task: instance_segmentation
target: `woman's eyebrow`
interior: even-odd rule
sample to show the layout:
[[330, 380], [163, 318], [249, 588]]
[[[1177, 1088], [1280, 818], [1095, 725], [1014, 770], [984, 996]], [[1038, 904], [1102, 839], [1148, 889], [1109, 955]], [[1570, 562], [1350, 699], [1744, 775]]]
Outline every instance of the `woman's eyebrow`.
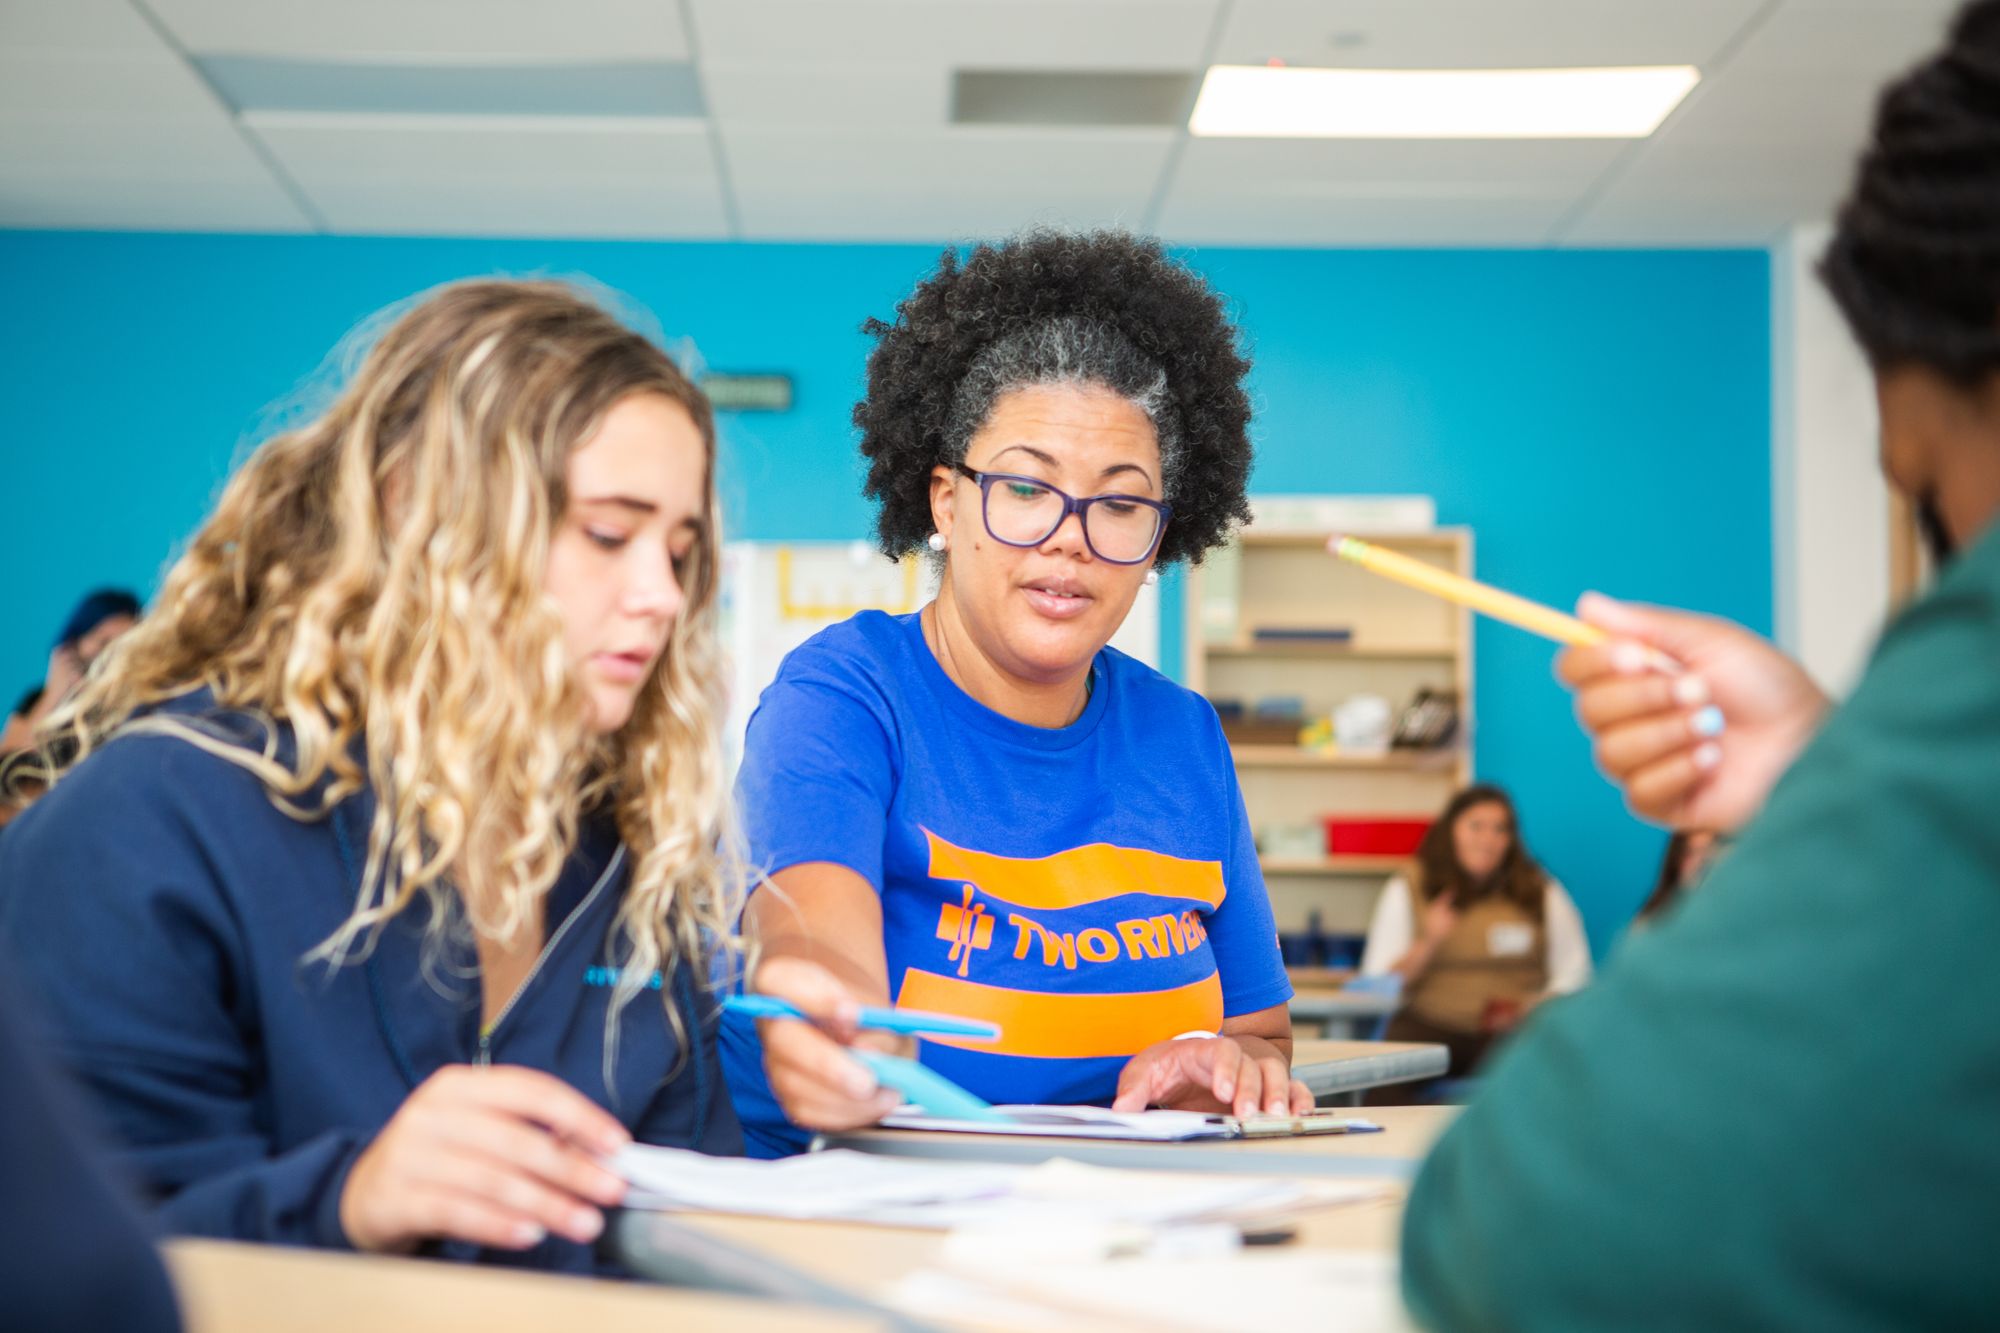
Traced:
[[575, 502], [580, 505], [609, 505], [623, 508], [644, 515], [650, 515], [658, 512], [658, 505], [650, 501], [626, 495], [594, 496], [578, 497]]

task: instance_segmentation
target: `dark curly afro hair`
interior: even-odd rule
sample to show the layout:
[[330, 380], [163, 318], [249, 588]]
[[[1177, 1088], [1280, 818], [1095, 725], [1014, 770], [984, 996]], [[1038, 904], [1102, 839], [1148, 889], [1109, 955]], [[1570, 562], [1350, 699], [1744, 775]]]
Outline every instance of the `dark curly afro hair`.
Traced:
[[1871, 139], [1819, 270], [1862, 346], [1878, 369], [1920, 364], [1971, 387], [2000, 370], [2000, 2], [1983, 0], [1960, 11], [1945, 49], [1887, 88], [1879, 100]]
[[[1072, 233], [1036, 231], [1000, 245], [979, 245], [963, 260], [946, 250], [935, 272], [898, 306], [894, 324], [872, 318], [862, 327], [879, 342], [868, 359], [866, 394], [852, 414], [869, 464], [865, 494], [879, 503], [877, 530], [882, 551], [894, 558], [922, 547], [932, 528], [930, 489], [932, 468], [961, 460], [966, 438], [981, 422], [967, 422], [962, 389], [978, 369], [981, 380], [994, 377], [982, 355], [1050, 329], [1088, 330], [1090, 343], [1123, 349], [1108, 375], [1073, 370], [998, 384], [1097, 379], [1147, 407], [1161, 438], [1171, 519], [1156, 556], [1160, 564], [1198, 560], [1250, 517], [1245, 492], [1252, 456], [1247, 430], [1251, 407], [1242, 383], [1249, 369], [1221, 301], [1200, 277], [1167, 256], [1159, 242], [1120, 232]], [[1142, 367], [1158, 391], [1141, 396], [1130, 382], [1133, 367]]]

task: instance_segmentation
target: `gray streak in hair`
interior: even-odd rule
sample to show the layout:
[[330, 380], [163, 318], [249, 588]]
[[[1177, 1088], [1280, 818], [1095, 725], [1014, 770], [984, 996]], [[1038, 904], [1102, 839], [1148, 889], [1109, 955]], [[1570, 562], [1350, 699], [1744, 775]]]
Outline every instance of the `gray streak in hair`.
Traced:
[[1096, 386], [1126, 399], [1146, 415], [1155, 429], [1160, 452], [1164, 497], [1172, 501], [1182, 462], [1181, 424], [1164, 369], [1114, 326], [1073, 315], [1053, 318], [1008, 335], [981, 351], [955, 390], [947, 425], [948, 461], [962, 462], [971, 438], [987, 420], [997, 399], [1008, 391], [1041, 386]]

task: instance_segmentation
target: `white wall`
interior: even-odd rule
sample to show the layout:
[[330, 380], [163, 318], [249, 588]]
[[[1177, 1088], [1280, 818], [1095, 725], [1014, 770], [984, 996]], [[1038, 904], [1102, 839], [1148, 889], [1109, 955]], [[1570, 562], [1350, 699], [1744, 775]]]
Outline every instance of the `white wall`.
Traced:
[[1878, 421], [1871, 372], [1814, 270], [1831, 228], [1816, 224], [1796, 228], [1772, 251], [1773, 469], [1774, 612], [1778, 639], [1827, 688], [1841, 695], [1855, 683], [1889, 604], [1889, 493], [1878, 466]]

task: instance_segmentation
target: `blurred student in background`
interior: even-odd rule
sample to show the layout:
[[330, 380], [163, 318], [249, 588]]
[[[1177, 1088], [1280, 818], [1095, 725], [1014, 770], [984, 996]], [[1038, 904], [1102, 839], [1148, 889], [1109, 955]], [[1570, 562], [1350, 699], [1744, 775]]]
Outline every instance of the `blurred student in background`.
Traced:
[[1700, 883], [1714, 857], [1716, 849], [1716, 834], [1707, 830], [1682, 830], [1674, 833], [1668, 840], [1653, 889], [1637, 913], [1637, 923], [1650, 925], [1680, 902], [1684, 895]]
[[138, 597], [123, 589], [105, 588], [88, 593], [74, 608], [57, 636], [44, 680], [23, 694], [0, 732], [0, 755], [25, 749], [33, 743], [33, 729], [66, 699], [88, 670], [111, 643], [135, 625], [143, 610]]
[[[1481, 783], [1457, 793], [1428, 830], [1418, 850], [1414, 880], [1400, 875], [1389, 881], [1377, 902], [1360, 968], [1362, 975], [1401, 977], [1404, 1005], [1387, 1026], [1387, 1040], [1442, 1043], [1451, 1051], [1450, 1078], [1464, 1078], [1477, 1071], [1495, 1041], [1512, 1031], [1543, 999], [1579, 989], [1591, 978], [1591, 957], [1580, 917], [1566, 890], [1540, 867], [1523, 843], [1514, 803], [1500, 787]], [[1423, 1101], [1429, 1084], [1381, 1089], [1381, 1101]]]

